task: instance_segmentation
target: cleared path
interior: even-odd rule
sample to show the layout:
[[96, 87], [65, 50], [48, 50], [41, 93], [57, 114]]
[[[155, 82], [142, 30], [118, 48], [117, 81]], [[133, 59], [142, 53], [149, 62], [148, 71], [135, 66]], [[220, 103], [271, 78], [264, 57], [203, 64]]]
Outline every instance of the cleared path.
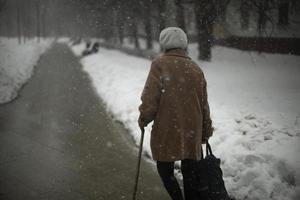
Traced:
[[[16, 100], [8, 104], [0, 105], [0, 199], [31, 199], [52, 199], [71, 200], [80, 199], [103, 199], [108, 200], [131, 199], [137, 156], [137, 149], [133, 148], [125, 130], [119, 124], [115, 123], [105, 111], [105, 108], [95, 93], [87, 74], [83, 72], [77, 58], [72, 53], [66, 45], [60, 44], [54, 44], [51, 49], [42, 56], [32, 78], [24, 87]], [[153, 165], [143, 161], [139, 189], [139, 199], [143, 200], [154, 199], [160, 200], [169, 199], [161, 183]]]

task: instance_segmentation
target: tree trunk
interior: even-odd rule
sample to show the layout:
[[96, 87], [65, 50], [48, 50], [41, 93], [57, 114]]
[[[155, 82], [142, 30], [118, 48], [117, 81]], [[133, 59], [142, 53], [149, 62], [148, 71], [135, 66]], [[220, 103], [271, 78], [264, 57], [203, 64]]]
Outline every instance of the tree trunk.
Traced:
[[262, 36], [263, 32], [264, 28], [265, 29], [267, 18], [266, 13], [268, 9], [268, 0], [261, 0], [260, 2], [259, 0], [258, 16], [258, 20], [257, 24], [258, 30], [258, 35], [261, 36]]
[[132, 0], [132, 6], [131, 19], [132, 35], [134, 41], [135, 47], [136, 49], [140, 49], [139, 39], [138, 32], [138, 21], [139, 13], [141, 8], [139, 0]]
[[177, 8], [177, 12], [176, 17], [177, 25], [186, 32], [185, 20], [184, 9], [183, 3], [182, 1], [184, 0], [175, 0], [176, 8]]
[[47, 4], [46, 6], [47, 1], [43, 1], [42, 4], [41, 6], [40, 4], [40, 8], [41, 14], [40, 12], [41, 23], [40, 21], [41, 25], [41, 34], [44, 39], [46, 36], [46, 20]]
[[16, 0], [17, 14], [17, 31], [18, 39], [18, 43], [21, 44], [21, 19], [19, 18], [21, 18], [20, 14], [21, 16], [20, 2], [19, 4], [18, 0]]
[[[15, 18], [15, 16], [11, 14], [14, 12], [6, 12], [5, 19], [5, 35], [8, 36], [11, 34], [12, 35], [16, 34], [15, 33], [15, 29], [11, 28], [13, 27], [11, 21], [16, 21], [14, 20]], [[13, 17], [14, 19], [12, 20]]]
[[24, 22], [25, 25], [24, 26], [26, 27], [26, 31], [24, 35], [24, 38], [25, 36], [28, 40], [29, 39], [30, 31], [30, 13], [31, 15], [30, 10], [30, 0], [25, 0], [25, 6], [24, 6], [26, 13], [25, 11]]
[[35, 30], [34, 27], [34, 22], [32, 20], [32, 14], [34, 13], [33, 9], [34, 11], [34, 3], [33, 5], [32, 0], [29, 0], [27, 6], [28, 14], [26, 19], [28, 28], [28, 32], [27, 34], [29, 39], [31, 39], [33, 36], [35, 31], [33, 30]]
[[158, 1], [158, 13], [159, 11], [158, 25], [159, 31], [163, 30], [164, 29], [166, 25], [165, 21], [166, 9], [165, 1]]
[[213, 2], [210, 1], [212, 0], [195, 0], [195, 8], [196, 26], [198, 34], [198, 46], [199, 54], [198, 58], [201, 60], [210, 61], [211, 59], [211, 50], [213, 39], [212, 33], [213, 29], [213, 25], [215, 18], [216, 14], [213, 6]]
[[4, 10], [6, 5], [5, 6], [6, 2], [5, 0], [0, 0], [0, 34], [4, 34], [4, 22], [3, 17], [2, 19], [3, 14], [1, 14], [3, 10]]
[[42, 25], [42, 37], [45, 38], [46, 36], [46, 12], [45, 14], [46, 10], [45, 8], [44, 11], [41, 16], [42, 20], [41, 27]]
[[199, 55], [198, 57], [200, 60], [209, 61], [211, 60], [211, 49], [213, 41], [212, 35], [212, 31], [213, 29], [212, 25], [206, 24], [205, 22], [198, 25], [198, 45]]
[[138, 35], [137, 19], [135, 18], [133, 18], [132, 30], [132, 34], [134, 41], [135, 47], [136, 49], [140, 49], [140, 47]]
[[211, 3], [215, 10], [215, 13], [212, 13], [216, 19], [220, 24], [225, 25], [226, 21], [226, 10], [228, 5], [230, 1], [231, 0], [215, 0], [215, 3]]
[[249, 27], [249, 19], [250, 13], [249, 13], [251, 4], [250, 6], [249, 0], [241, 0], [240, 8], [240, 12], [241, 16], [240, 21], [242, 30], [247, 30]]
[[280, 0], [278, 10], [278, 25], [285, 26], [289, 24], [289, 1], [287, 0]]
[[151, 14], [151, 5], [149, 1], [145, 1], [143, 5], [143, 16], [144, 26], [145, 30], [146, 38], [147, 49], [152, 49], [153, 46], [152, 41], [153, 40], [152, 35], [152, 31]]
[[21, 20], [22, 22], [21, 23], [23, 31], [22, 35], [23, 39], [23, 43], [26, 43], [26, 39], [28, 28], [28, 26], [26, 24], [26, 10], [25, 6], [27, 2], [25, 1], [27, 0], [23, 0], [20, 4], [21, 4], [21, 14], [22, 18], [21, 16], [22, 20]]
[[37, 30], [36, 35], [39, 43], [40, 41], [41, 30], [40, 25], [40, 0], [36, 0], [36, 26], [37, 24], [36, 28], [36, 32]]
[[124, 16], [124, 11], [123, 13], [122, 8], [118, 11], [117, 16], [117, 26], [119, 41], [121, 45], [123, 44], [124, 36], [124, 20], [123, 22]]
[[168, 27], [173, 26], [173, 27], [178, 25], [176, 19], [177, 8], [175, 4], [175, 0], [166, 0], [164, 1], [165, 5], [165, 25]]
[[111, 14], [109, 10], [102, 10], [103, 15], [102, 15], [104, 23], [103, 24], [102, 31], [103, 29], [103, 36], [105, 40], [111, 42], [111, 39], [113, 35], [113, 21], [111, 19]]

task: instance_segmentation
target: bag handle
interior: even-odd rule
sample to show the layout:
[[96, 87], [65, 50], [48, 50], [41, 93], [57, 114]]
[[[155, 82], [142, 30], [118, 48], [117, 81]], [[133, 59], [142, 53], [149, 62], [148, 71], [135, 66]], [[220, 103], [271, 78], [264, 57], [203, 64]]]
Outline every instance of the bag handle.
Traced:
[[206, 141], [206, 155], [213, 155], [211, 147], [207, 139]]
[[[207, 139], [206, 144], [206, 155], [213, 155], [211, 147]], [[204, 158], [203, 153], [202, 143], [201, 145], [201, 160], [205, 159]]]

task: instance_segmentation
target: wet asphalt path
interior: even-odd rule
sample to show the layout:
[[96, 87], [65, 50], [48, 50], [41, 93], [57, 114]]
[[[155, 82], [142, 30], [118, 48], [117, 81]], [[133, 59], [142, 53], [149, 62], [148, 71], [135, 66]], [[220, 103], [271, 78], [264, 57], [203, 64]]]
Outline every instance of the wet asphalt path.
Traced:
[[[66, 45], [60, 44], [54, 44], [41, 58], [35, 69], [35, 73], [29, 82], [23, 87], [18, 98], [11, 103], [0, 105], [0, 199], [24, 200], [28, 199], [32, 200], [36, 199], [40, 200], [49, 199], [53, 200], [100, 199], [110, 200], [131, 199], [136, 166], [137, 150], [133, 148], [132, 142], [126, 135], [126, 131], [107, 114], [103, 105], [95, 93], [87, 74], [83, 72], [77, 58], [72, 53]], [[143, 161], [142, 166], [139, 195], [139, 200], [169, 200], [164, 190], [153, 165]]]

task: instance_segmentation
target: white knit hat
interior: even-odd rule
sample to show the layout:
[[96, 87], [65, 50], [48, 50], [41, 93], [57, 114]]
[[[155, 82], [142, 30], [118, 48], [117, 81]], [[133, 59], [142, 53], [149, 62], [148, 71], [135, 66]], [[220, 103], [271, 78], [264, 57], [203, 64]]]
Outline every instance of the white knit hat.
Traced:
[[188, 43], [187, 36], [186, 34], [181, 28], [177, 27], [169, 27], [162, 30], [159, 37], [159, 42], [162, 48], [165, 50], [176, 48], [179, 48], [184, 49], [187, 47]]

